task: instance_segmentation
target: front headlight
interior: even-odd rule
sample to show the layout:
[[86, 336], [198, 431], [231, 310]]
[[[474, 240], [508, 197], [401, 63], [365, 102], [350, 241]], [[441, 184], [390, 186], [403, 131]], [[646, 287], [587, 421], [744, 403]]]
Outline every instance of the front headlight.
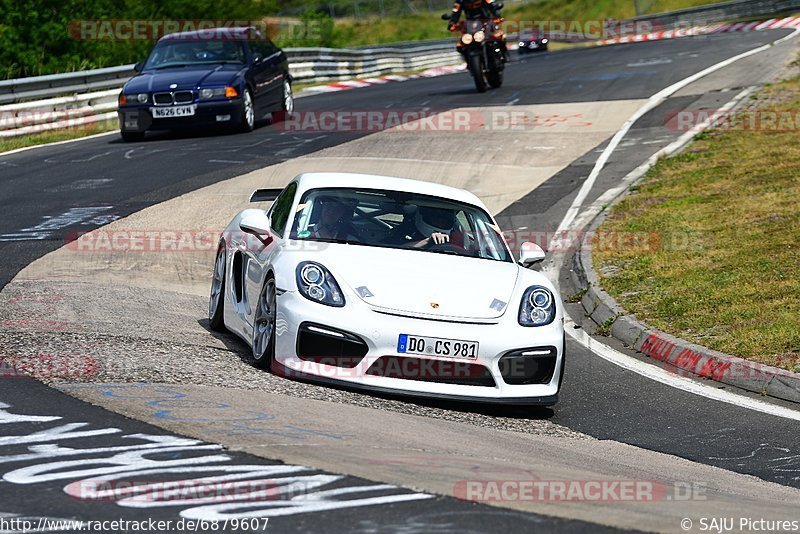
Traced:
[[549, 41], [548, 40], [547, 38], [543, 38], [542, 40], [541, 38], [541, 42], [544, 44], [545, 44]]
[[147, 103], [148, 99], [149, 98], [147, 93], [140, 93], [136, 95], [135, 94], [135, 99], [137, 102], [142, 104]]
[[474, 41], [478, 43], [483, 42], [485, 38], [485, 33], [483, 30], [479, 30], [473, 35]]
[[461, 36], [461, 40], [463, 44], [467, 45], [471, 44], [473, 40], [473, 36], [469, 33], [465, 33]]
[[342, 293], [337, 283], [334, 278], [326, 268], [320, 264], [314, 262], [306, 261], [299, 264], [296, 270], [296, 274], [297, 284], [301, 294], [308, 299], [318, 303], [336, 307], [341, 307], [345, 305], [345, 301]]
[[551, 323], [555, 317], [555, 300], [553, 294], [547, 288], [540, 286], [531, 286], [525, 292], [523, 296], [519, 311], [518, 321], [521, 326], [543, 326]]
[[219, 87], [215, 88], [201, 88], [199, 91], [199, 95], [200, 99], [222, 98], [226, 97], [226, 87]]

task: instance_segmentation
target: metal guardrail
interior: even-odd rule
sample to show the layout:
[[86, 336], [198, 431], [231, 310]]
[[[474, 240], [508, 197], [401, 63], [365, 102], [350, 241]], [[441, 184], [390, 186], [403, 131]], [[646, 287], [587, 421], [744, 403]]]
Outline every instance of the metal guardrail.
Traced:
[[732, 0], [732, 1], [710, 4], [662, 13], [635, 17], [630, 21], [648, 21], [664, 29], [673, 29], [746, 19], [770, 18], [776, 16], [800, 12], [800, 0]]
[[[68, 126], [76, 121], [91, 122], [99, 117], [112, 118], [116, 103], [116, 92], [134, 73], [132, 64], [114, 67], [61, 74], [0, 81], [0, 137]], [[286, 48], [292, 75], [298, 82], [323, 82], [363, 77], [370, 77], [460, 63], [462, 59], [454, 50], [453, 40], [402, 43], [396, 46], [350, 49], [310, 48]], [[683, 28], [733, 20], [766, 17], [800, 11], [800, 0], [734, 0], [652, 15], [642, 16], [622, 22], [648, 22], [661, 28]]]
[[[134, 75], [133, 64], [115, 67], [46, 76], [0, 81], [0, 137], [7, 137], [89, 123], [114, 118], [119, 90], [125, 82]], [[297, 82], [321, 82], [370, 77], [455, 64], [463, 61], [455, 49], [453, 40], [416, 46], [388, 47], [361, 49], [302, 48], [286, 49], [292, 75]]]
[[[356, 76], [389, 73], [454, 63], [460, 57], [454, 51], [453, 40], [415, 47], [387, 47], [359, 49], [305, 48], [289, 48], [285, 50], [289, 59], [291, 72], [296, 80], [302, 82], [325, 81]], [[44, 76], [0, 81], [0, 105], [31, 100], [121, 87], [134, 73], [132, 64], [114, 67]], [[0, 110], [4, 111], [5, 105]]]

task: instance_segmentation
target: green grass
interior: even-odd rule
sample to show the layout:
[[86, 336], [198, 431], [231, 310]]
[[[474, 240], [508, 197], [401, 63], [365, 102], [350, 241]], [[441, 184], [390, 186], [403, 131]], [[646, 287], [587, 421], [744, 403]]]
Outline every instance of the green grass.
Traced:
[[49, 143], [74, 139], [105, 132], [116, 130], [119, 128], [118, 119], [105, 121], [83, 127], [70, 128], [13, 137], [0, 138], [0, 154], [8, 151], [26, 147]]
[[[797, 142], [798, 131], [752, 130], [711, 131], [699, 137], [681, 155], [660, 161], [633, 193], [614, 207], [604, 222], [600, 232], [639, 232], [650, 237], [646, 247], [597, 247], [592, 257], [605, 289], [630, 312], [655, 327], [704, 346], [757, 361], [797, 370], [800, 356], [800, 146]], [[763, 111], [800, 113], [800, 78], [776, 84], [762, 91], [761, 99], [770, 93], [781, 94], [782, 104], [764, 105]]]

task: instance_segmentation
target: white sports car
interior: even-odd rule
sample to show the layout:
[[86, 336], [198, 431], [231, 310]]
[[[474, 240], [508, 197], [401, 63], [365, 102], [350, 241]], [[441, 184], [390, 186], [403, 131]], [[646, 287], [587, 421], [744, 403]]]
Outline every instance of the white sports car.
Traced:
[[269, 210], [245, 209], [227, 227], [218, 247], [209, 304], [209, 318], [212, 329], [232, 331], [251, 345], [255, 364], [288, 376], [385, 392], [482, 402], [551, 405], [557, 401], [564, 370], [564, 332], [561, 299], [545, 275], [527, 268], [545, 257], [541, 247], [523, 243], [519, 265], [515, 262], [498, 226], [481, 201], [470, 192], [433, 183], [390, 177], [342, 173], [308, 173], [297, 176], [282, 190], [256, 190], [250, 201], [274, 200]]

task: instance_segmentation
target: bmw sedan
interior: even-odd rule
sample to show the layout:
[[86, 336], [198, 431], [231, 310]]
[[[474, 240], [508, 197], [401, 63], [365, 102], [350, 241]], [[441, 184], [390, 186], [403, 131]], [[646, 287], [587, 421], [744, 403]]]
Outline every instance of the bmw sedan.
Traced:
[[145, 62], [136, 64], [134, 68], [137, 74], [125, 84], [119, 97], [118, 113], [122, 138], [126, 141], [142, 140], [146, 131], [201, 127], [231, 127], [245, 132], [253, 130], [257, 121], [270, 115], [278, 120], [287, 113], [292, 113], [294, 102], [286, 54], [255, 28], [218, 28], [218, 29], [170, 34], [161, 38]]

